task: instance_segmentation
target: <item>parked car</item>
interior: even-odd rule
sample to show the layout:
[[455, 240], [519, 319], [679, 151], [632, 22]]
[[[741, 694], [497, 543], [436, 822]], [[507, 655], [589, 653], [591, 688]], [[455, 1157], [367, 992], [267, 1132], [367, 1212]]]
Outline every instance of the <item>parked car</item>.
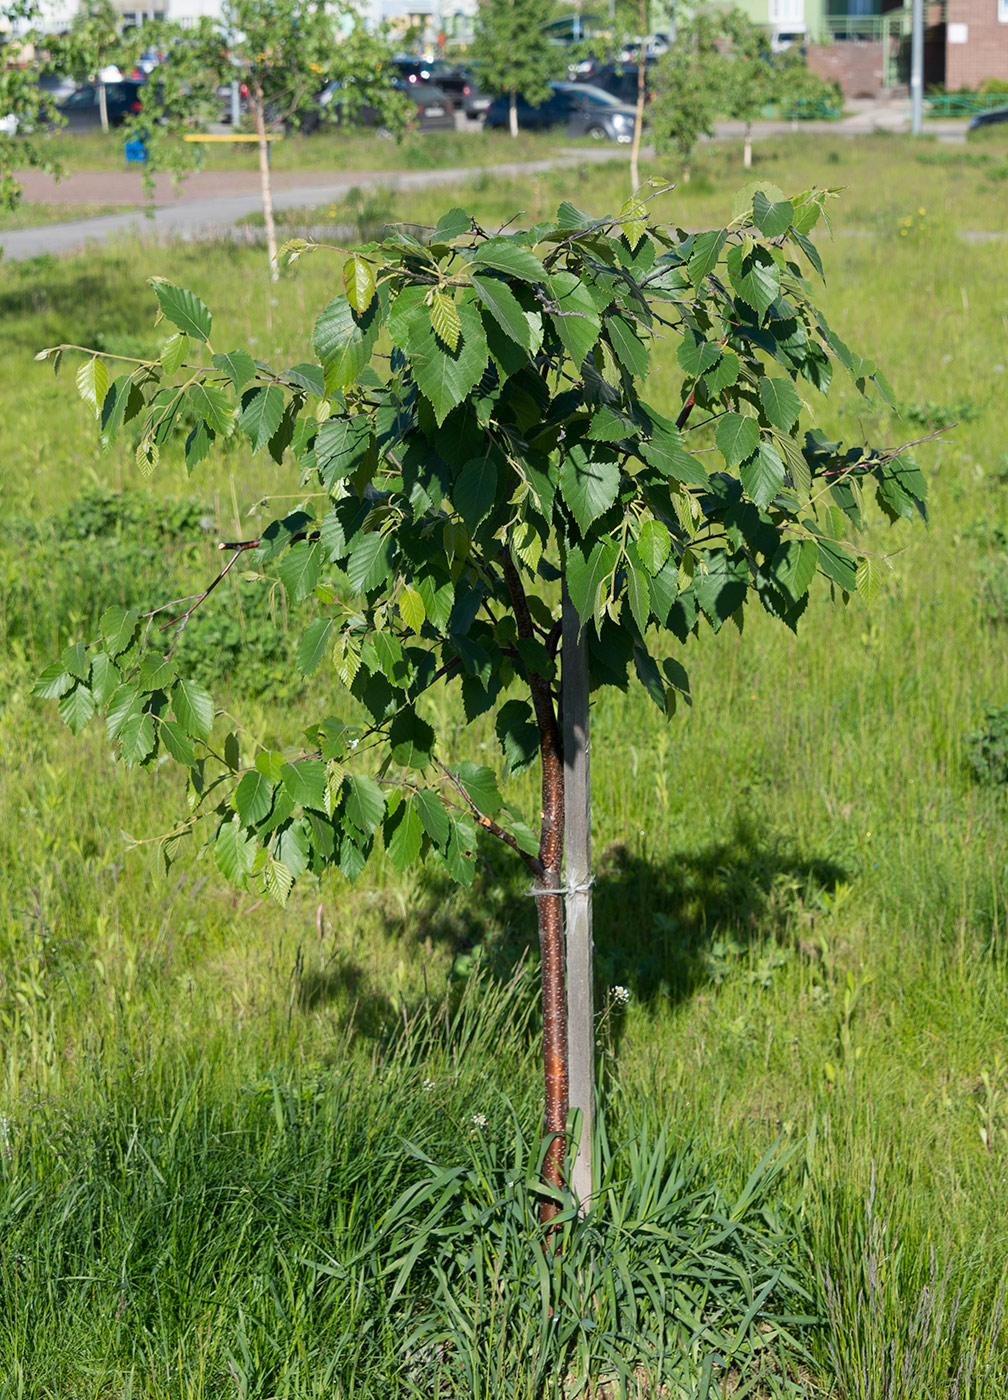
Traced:
[[[393, 80], [392, 86], [406, 94], [416, 107], [415, 129], [422, 132], [447, 129], [454, 130], [454, 108], [452, 100], [438, 85], [420, 80], [412, 83], [400, 78]], [[333, 80], [320, 92], [317, 105], [322, 109], [335, 104], [337, 111], [336, 122], [341, 120], [343, 86], [339, 81]], [[381, 129], [383, 119], [378, 109], [368, 103], [354, 113], [355, 123]], [[316, 130], [320, 123], [317, 111], [312, 123], [312, 112], [305, 112], [300, 121], [300, 129], [304, 132]]]
[[461, 108], [469, 119], [476, 120], [484, 115], [492, 100], [490, 95], [479, 92], [478, 79], [472, 70], [451, 63], [442, 59], [429, 60], [401, 55], [392, 61], [407, 83], [429, 82], [440, 88], [452, 98], [455, 108]]
[[[591, 85], [609, 93], [619, 101], [636, 107], [638, 88], [638, 63], [620, 63], [607, 63], [591, 78]], [[653, 80], [655, 68], [655, 59], [645, 59], [645, 94], [650, 97], [650, 84]]]
[[[71, 79], [53, 74], [44, 73], [37, 76], [37, 83], [40, 90], [40, 104], [38, 110], [39, 122], [44, 125], [47, 121], [52, 108], [75, 91], [77, 84]], [[13, 112], [0, 116], [0, 135], [13, 136], [19, 132], [26, 133], [32, 130], [34, 124], [30, 121], [26, 122]]]
[[980, 128], [1001, 123], [1008, 123], [1008, 107], [1003, 107], [976, 114], [968, 121], [967, 132]]
[[[566, 134], [571, 137], [587, 135], [599, 140], [606, 139], [626, 144], [632, 140], [636, 114], [635, 108], [600, 88], [581, 82], [556, 82], [550, 84], [552, 95], [543, 103], [534, 107], [519, 97], [517, 104], [518, 128], [529, 130], [545, 129], [557, 126], [566, 126]], [[484, 124], [487, 129], [507, 128], [509, 124], [510, 98], [502, 97], [494, 100], [487, 113]]]
[[[81, 85], [67, 97], [56, 104], [56, 109], [66, 120], [66, 130], [70, 132], [100, 129], [99, 85], [93, 81]], [[120, 126], [129, 116], [141, 111], [144, 82], [132, 79], [122, 79], [105, 83], [105, 91], [107, 118], [110, 126]]]

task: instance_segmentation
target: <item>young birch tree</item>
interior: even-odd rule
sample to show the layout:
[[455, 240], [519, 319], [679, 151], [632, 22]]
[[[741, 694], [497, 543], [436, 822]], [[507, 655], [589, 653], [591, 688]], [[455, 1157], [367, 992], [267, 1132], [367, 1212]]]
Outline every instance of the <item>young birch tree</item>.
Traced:
[[479, 66], [481, 87], [495, 96], [506, 96], [509, 100], [509, 126], [512, 137], [518, 137], [517, 103], [519, 96], [534, 105], [548, 98], [550, 79], [556, 77], [563, 63], [557, 57], [557, 48], [549, 42], [542, 29], [543, 11], [537, 0], [480, 0], [472, 56]]

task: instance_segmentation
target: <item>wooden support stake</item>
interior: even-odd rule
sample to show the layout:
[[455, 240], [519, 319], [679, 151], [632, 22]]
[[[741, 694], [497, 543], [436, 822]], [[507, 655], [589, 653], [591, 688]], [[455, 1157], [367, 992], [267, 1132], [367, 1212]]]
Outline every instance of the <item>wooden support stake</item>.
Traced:
[[595, 1082], [591, 854], [590, 732], [587, 636], [563, 584], [562, 647], [565, 842], [567, 1023], [570, 1109], [580, 1111], [580, 1138], [572, 1165], [571, 1186], [584, 1214], [588, 1211], [593, 1191], [592, 1174]]

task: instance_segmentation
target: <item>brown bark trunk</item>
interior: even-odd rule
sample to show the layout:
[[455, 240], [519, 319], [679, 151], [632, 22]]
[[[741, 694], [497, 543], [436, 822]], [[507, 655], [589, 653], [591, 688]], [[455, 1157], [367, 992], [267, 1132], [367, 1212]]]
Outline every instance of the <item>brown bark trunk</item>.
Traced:
[[[544, 1181], [557, 1188], [562, 1184], [569, 1096], [565, 961], [562, 882], [564, 810], [564, 780], [561, 739], [555, 704], [547, 679], [532, 671], [526, 672], [540, 735], [542, 776], [542, 803], [539, 856], [541, 871], [534, 883], [541, 950], [544, 1088], [544, 1135], [550, 1139], [543, 1166]], [[502, 568], [520, 638], [533, 638], [534, 630], [521, 579], [506, 549], [502, 555]], [[556, 1213], [556, 1205], [547, 1199], [541, 1208], [541, 1219], [547, 1223]]]
[[264, 99], [262, 88], [257, 84], [253, 90], [252, 101], [256, 133], [258, 139], [259, 169], [267, 247], [271, 278], [274, 282], [280, 278], [277, 257], [277, 245], [271, 186], [269, 147], [265, 126]]

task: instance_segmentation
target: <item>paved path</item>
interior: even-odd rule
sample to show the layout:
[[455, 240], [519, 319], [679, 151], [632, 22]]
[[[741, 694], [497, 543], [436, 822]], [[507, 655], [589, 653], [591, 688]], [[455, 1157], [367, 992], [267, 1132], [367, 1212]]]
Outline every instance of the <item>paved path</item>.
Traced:
[[[129, 234], [157, 240], [174, 237], [193, 241], [232, 233], [238, 220], [261, 209], [258, 174], [254, 171], [196, 172], [179, 189], [166, 174], [156, 177], [153, 202], [147, 201], [139, 169], [72, 174], [57, 182], [40, 171], [29, 170], [20, 175], [25, 201], [58, 204], [137, 204], [145, 207], [132, 212], [104, 215], [0, 233], [0, 249], [5, 260], [24, 260], [44, 253], [59, 254], [82, 250], [87, 244]], [[528, 175], [567, 166], [629, 158], [628, 147], [594, 147], [561, 151], [555, 157], [531, 162], [432, 170], [337, 173], [329, 171], [276, 172], [273, 176], [274, 202], [278, 208], [316, 207], [343, 200], [352, 188], [412, 189], [461, 183], [488, 172], [504, 178]], [[875, 131], [904, 132], [909, 129], [909, 102], [894, 99], [882, 102], [850, 102], [848, 115], [839, 122], [804, 122], [798, 128], [807, 138], [859, 135]], [[964, 123], [952, 121], [929, 122], [925, 131], [941, 140], [964, 140]], [[754, 140], [792, 131], [790, 122], [754, 123]], [[741, 122], [718, 123], [715, 140], [742, 138]], [[257, 239], [262, 235], [253, 228], [247, 236]]]

